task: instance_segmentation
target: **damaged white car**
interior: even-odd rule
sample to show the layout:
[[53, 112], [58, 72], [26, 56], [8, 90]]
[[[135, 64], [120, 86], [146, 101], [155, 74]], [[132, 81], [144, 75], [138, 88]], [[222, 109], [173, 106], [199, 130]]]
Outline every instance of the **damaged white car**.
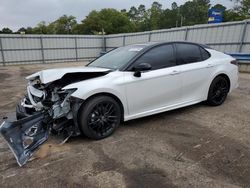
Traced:
[[164, 43], [152, 43], [132, 45], [118, 48], [100, 57], [84, 67], [44, 70], [28, 76], [27, 94], [17, 106], [16, 111], [17, 121], [12, 122], [6, 121], [2, 124], [0, 130], [2, 135], [13, 152], [20, 166], [24, 165], [38, 147], [47, 140], [49, 133], [62, 134], [67, 138], [81, 134], [93, 139], [102, 139], [112, 134], [121, 122], [170, 110], [190, 105], [204, 101], [211, 105], [216, 106], [221, 104], [225, 101], [227, 94], [238, 86], [238, 69], [236, 60], [230, 56], [199, 44], [183, 42], [166, 42]]

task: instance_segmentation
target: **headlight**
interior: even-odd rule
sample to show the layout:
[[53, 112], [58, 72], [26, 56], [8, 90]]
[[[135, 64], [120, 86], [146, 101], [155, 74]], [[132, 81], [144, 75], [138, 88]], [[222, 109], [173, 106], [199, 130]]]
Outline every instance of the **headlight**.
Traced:
[[78, 88], [74, 88], [72, 89], [64, 89], [58, 90], [59, 95], [60, 94], [62, 93], [66, 94], [70, 94], [76, 91], [77, 89]]

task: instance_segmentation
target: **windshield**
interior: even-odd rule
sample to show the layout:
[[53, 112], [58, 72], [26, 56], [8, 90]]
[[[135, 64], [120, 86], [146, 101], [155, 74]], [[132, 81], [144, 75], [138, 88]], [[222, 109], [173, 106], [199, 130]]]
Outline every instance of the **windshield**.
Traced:
[[87, 66], [89, 66], [98, 67], [112, 69], [119, 69], [123, 67], [125, 65], [134, 57], [146, 46], [143, 45], [135, 45], [131, 46], [121, 47], [111, 51], [95, 60]]

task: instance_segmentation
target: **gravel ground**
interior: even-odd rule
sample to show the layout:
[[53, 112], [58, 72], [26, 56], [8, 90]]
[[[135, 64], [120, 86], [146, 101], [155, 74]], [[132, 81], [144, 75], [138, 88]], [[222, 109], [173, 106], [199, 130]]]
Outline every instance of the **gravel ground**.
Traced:
[[[1, 138], [0, 141], [0, 187], [110, 187], [217, 187], [250, 187], [250, 74], [240, 74], [240, 85], [238, 89], [231, 93], [224, 104], [218, 107], [210, 107], [200, 104], [123, 123], [117, 131], [110, 137], [104, 140], [96, 141], [81, 137], [73, 138], [63, 145], [59, 145], [61, 139], [55, 136], [51, 136], [35, 155], [31, 161], [21, 168], [17, 164], [12, 154]], [[58, 64], [30, 65], [0, 67], [0, 117], [7, 116], [13, 117], [16, 102], [22, 97], [25, 91], [25, 82], [24, 77], [34, 72], [45, 68], [58, 67], [79, 66], [84, 63], [62, 63]]]

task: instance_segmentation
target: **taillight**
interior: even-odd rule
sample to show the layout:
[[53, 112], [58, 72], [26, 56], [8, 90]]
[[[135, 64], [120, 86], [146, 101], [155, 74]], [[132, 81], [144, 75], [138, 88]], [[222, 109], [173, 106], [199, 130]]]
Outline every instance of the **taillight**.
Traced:
[[238, 61], [236, 60], [232, 60], [230, 63], [234, 65], [238, 66]]

